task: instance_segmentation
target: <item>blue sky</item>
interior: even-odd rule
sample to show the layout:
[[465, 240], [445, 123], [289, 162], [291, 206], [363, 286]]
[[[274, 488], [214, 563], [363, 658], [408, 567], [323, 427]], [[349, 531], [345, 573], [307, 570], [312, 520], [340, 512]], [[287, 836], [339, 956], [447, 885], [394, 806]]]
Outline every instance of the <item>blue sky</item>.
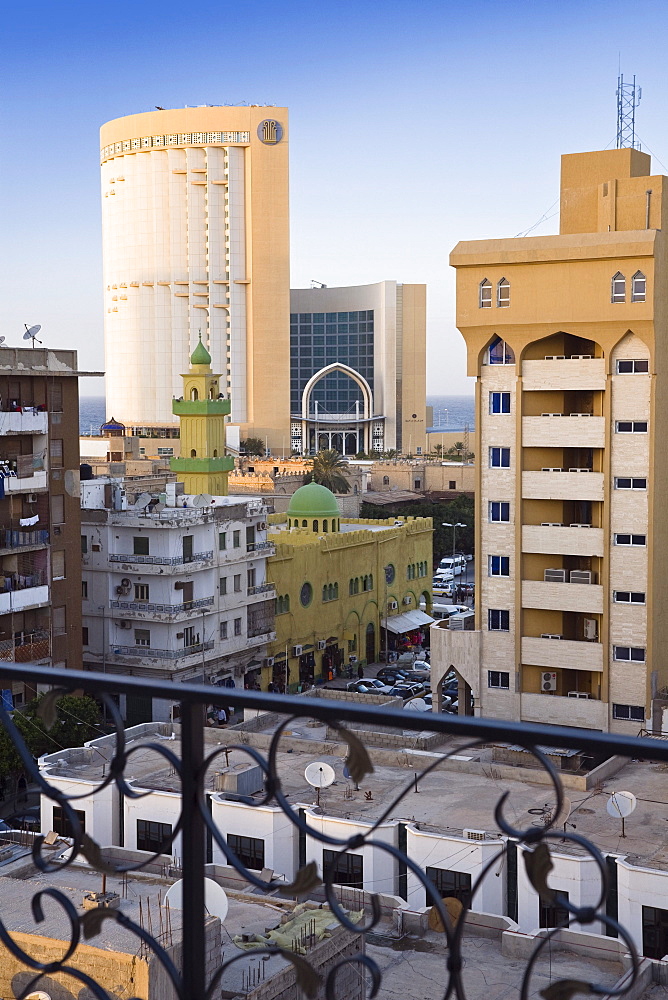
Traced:
[[[428, 283], [429, 392], [443, 394], [472, 392], [472, 382], [466, 379], [463, 342], [454, 325], [453, 276], [446, 261], [457, 240], [514, 235], [531, 227], [558, 198], [559, 154], [614, 145], [617, 60], [628, 78], [635, 73], [644, 90], [636, 125], [644, 148], [668, 165], [668, 132], [664, 110], [668, 76], [665, 48], [668, 8], [664, 2], [606, 0], [520, 3], [339, 0], [328, 5], [300, 2], [184, 3], [118, 0], [110, 5], [56, 2], [6, 7], [3, 14], [0, 191], [2, 304], [0, 330], [10, 344], [18, 343], [24, 322], [42, 324], [46, 345], [78, 348], [82, 368], [103, 366], [98, 129], [108, 119], [153, 108], [238, 102], [284, 104], [290, 108], [291, 154], [292, 285], [307, 286], [312, 278], [333, 285], [392, 279]], [[550, 217], [534, 233], [556, 231], [558, 220]], [[100, 384], [91, 380], [82, 385], [83, 393], [100, 393]], [[668, 172], [655, 158], [653, 172]]]

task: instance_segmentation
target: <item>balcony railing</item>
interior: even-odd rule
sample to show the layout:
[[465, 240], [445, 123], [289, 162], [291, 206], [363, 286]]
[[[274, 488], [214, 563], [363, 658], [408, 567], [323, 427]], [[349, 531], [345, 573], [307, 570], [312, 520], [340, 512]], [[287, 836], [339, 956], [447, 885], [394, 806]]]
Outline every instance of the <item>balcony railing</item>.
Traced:
[[178, 604], [161, 604], [141, 602], [130, 602], [114, 600], [110, 602], [110, 607], [113, 609], [142, 613], [153, 613], [173, 615], [184, 613], [213, 606], [214, 602], [214, 597], [208, 597]]
[[247, 588], [247, 595], [250, 596], [273, 593], [275, 592], [275, 584], [271, 583], [266, 583], [253, 586]]
[[179, 659], [212, 649], [215, 644], [212, 639], [203, 643], [199, 643], [174, 649], [159, 649], [142, 645], [124, 646], [112, 644], [111, 649], [112, 653], [118, 656], [148, 658], [171, 659]]
[[25, 663], [50, 657], [50, 636], [48, 631], [39, 630], [31, 633], [24, 633], [20, 636], [0, 641], [0, 661]]
[[47, 544], [49, 540], [49, 532], [44, 529], [29, 531], [5, 528], [0, 530], [0, 549], [5, 548], [19, 548]]
[[182, 555], [174, 556], [159, 556], [132, 554], [127, 554], [111, 553], [108, 559], [112, 562], [126, 563], [128, 564], [133, 563], [143, 565], [165, 565], [172, 566], [183, 565], [194, 562], [213, 560], [213, 549], [206, 552], [195, 553], [189, 556]]
[[[581, 818], [577, 830], [563, 819], [568, 816], [561, 763], [568, 750], [578, 750], [581, 757], [606, 760], [614, 757], [668, 763], [668, 741], [522, 722], [435, 714], [428, 721], [432, 733], [460, 742], [430, 761], [416, 755], [407, 766], [406, 781], [394, 791], [385, 816], [400, 808], [412, 812], [413, 792], [422, 791], [421, 801], [428, 795], [426, 778], [435, 776], [447, 757], [461, 752], [463, 739], [468, 750], [501, 743], [528, 751], [522, 766], [531, 761], [538, 768], [534, 804], [549, 799], [551, 807], [525, 813], [498, 778], [499, 789], [487, 825], [489, 836], [480, 830], [458, 831], [466, 857], [465, 870], [469, 872], [477, 840], [486, 840], [489, 850], [471, 878], [470, 893], [462, 898], [444, 900], [422, 865], [430, 860], [429, 848], [422, 847], [420, 856], [411, 856], [410, 842], [388, 843], [372, 821], [340, 821], [336, 830], [325, 834], [323, 808], [312, 817], [310, 810], [298, 809], [284, 791], [278, 771], [276, 745], [287, 730], [292, 739], [297, 723], [315, 721], [335, 731], [338, 742], [347, 744], [346, 771], [353, 783], [361, 782], [374, 771], [371, 754], [354, 732], [377, 733], [400, 730], [402, 740], [425, 730], [422, 714], [346, 700], [285, 696], [232, 688], [163, 682], [154, 679], [10, 664], [2, 670], [3, 683], [22, 682], [33, 687], [52, 686], [67, 691], [82, 689], [101, 699], [115, 724], [116, 733], [79, 753], [82, 765], [95, 758], [95, 747], [104, 745], [98, 767], [99, 775], [88, 796], [106, 808], [111, 792], [123, 799], [136, 767], [137, 731], [132, 729], [132, 749], [129, 753], [115, 698], [161, 699], [178, 704], [180, 723], [151, 742], [151, 752], [165, 759], [159, 766], [174, 775], [174, 805], [168, 816], [181, 839], [182, 885], [180, 933], [163, 935], [163, 915], [150, 917], [134, 921], [126, 906], [81, 913], [72, 902], [72, 893], [53, 886], [47, 889], [49, 907], [58, 906], [63, 913], [65, 947], [49, 955], [49, 965], [42, 965], [28, 945], [12, 938], [12, 906], [3, 907], [0, 924], [4, 948], [24, 971], [18, 988], [23, 995], [41, 986], [41, 976], [48, 974], [47, 985], [62, 980], [86, 983], [86, 991], [100, 998], [109, 996], [94, 977], [101, 964], [83, 965], [107, 923], [121, 924], [115, 933], [129, 934], [136, 950], [159, 972], [178, 1000], [204, 1000], [222, 995], [238, 995], [240, 991], [227, 977], [236, 952], [226, 946], [222, 956], [207, 947], [206, 927], [211, 918], [204, 903], [207, 842], [212, 843], [260, 901], [264, 891], [277, 903], [277, 893], [288, 899], [325, 898], [333, 918], [355, 937], [378, 931], [388, 897], [354, 890], [344, 890], [365, 912], [361, 922], [340, 905], [342, 889], [334, 884], [334, 865], [321, 876], [315, 861], [303, 862], [292, 882], [272, 880], [272, 873], [248, 868], [234, 853], [209, 810], [203, 776], [208, 768], [220, 768], [221, 750], [217, 740], [210, 755], [204, 724], [206, 706], [232, 707], [254, 718], [269, 712], [277, 728], [268, 750], [246, 747], [265, 772], [265, 799], [249, 803], [248, 807], [269, 805], [284, 813], [277, 825], [303, 842], [324, 846], [347, 859], [350, 853], [387, 859], [381, 873], [397, 868], [396, 884], [405, 893], [406, 878], [415, 880], [432, 905], [430, 918], [438, 914], [443, 930], [440, 946], [434, 938], [429, 949], [440, 949], [444, 963], [424, 995], [465, 998], [469, 971], [465, 960], [478, 946], [469, 944], [475, 916], [470, 904], [491, 874], [506, 876], [512, 867], [516, 874], [522, 857], [526, 871], [519, 881], [528, 881], [544, 906], [560, 910], [568, 922], [589, 933], [571, 935], [598, 958], [606, 941], [618, 948], [620, 985], [576, 983], [562, 951], [565, 931], [555, 926], [536, 935], [510, 933], [511, 945], [522, 949], [512, 953], [521, 966], [516, 994], [527, 997], [539, 986], [531, 979], [536, 958], [549, 958], [549, 997], [569, 997], [580, 991], [584, 993], [639, 996], [652, 978], [649, 961], [638, 958], [637, 933], [627, 929], [616, 919], [618, 886], [609, 891], [609, 859], [583, 834]], [[65, 864], [84, 858], [90, 866], [127, 883], [128, 873], [143, 869], [155, 870], [165, 855], [131, 852], [117, 869], [114, 854], [107, 857], [80, 821], [80, 782], [70, 800], [70, 788], [52, 778], [64, 751], [54, 755], [53, 767], [40, 770], [25, 746], [20, 732], [0, 699], [0, 723], [18, 751], [29, 779], [41, 785], [43, 803], [57, 803], [71, 830], [73, 845]], [[285, 960], [279, 965], [283, 994], [297, 995], [301, 986], [308, 997], [338, 997], [336, 977], [352, 968], [357, 978], [374, 977], [373, 995], [386, 996], [392, 982], [385, 983], [373, 953], [363, 955], [363, 947], [340, 954], [333, 947], [327, 968], [310, 962], [311, 950], [297, 939], [284, 947], [264, 942], [237, 955], [246, 968], [271, 956]], [[595, 882], [586, 897], [552, 888], [550, 844], [554, 854], [568, 853], [572, 864], [580, 858], [587, 864], [587, 879]], [[32, 847], [34, 862], [45, 871], [59, 873], [64, 864], [46, 851], [42, 838], [36, 838]], [[41, 875], [32, 901], [35, 920], [40, 919], [48, 876]], [[588, 959], [588, 978], [598, 980], [604, 973]], [[262, 984], [249, 981], [249, 992], [261, 996]], [[44, 718], [53, 710], [53, 700], [46, 699]], [[650, 888], [648, 897], [655, 907], [658, 890]], [[380, 892], [391, 892], [383, 875]], [[26, 931], [26, 917], [21, 913], [20, 931]], [[420, 838], [429, 835], [429, 828], [420, 826]], [[488, 918], [483, 932], [489, 937], [491, 925]], [[399, 948], [403, 951], [409, 941], [402, 936]], [[502, 930], [503, 914], [494, 926]], [[85, 936], [86, 948], [76, 947]], [[151, 799], [143, 796], [144, 810]], [[402, 907], [392, 912], [401, 917]]]
[[248, 552], [262, 552], [266, 554], [270, 554], [269, 549], [273, 552], [274, 544], [269, 541], [260, 541], [262, 542], [247, 543], [246, 550]]

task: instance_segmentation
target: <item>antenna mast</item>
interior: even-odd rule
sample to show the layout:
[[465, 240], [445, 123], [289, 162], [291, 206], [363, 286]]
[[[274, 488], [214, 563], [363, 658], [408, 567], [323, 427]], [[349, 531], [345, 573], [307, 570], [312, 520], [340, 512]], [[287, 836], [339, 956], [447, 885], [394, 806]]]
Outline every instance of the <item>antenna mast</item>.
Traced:
[[636, 142], [635, 129], [635, 115], [636, 109], [640, 102], [643, 88], [637, 87], [635, 74], [632, 83], [625, 83], [621, 71], [618, 76], [617, 93], [617, 129], [616, 144], [617, 148], [627, 147], [640, 149], [640, 143]]

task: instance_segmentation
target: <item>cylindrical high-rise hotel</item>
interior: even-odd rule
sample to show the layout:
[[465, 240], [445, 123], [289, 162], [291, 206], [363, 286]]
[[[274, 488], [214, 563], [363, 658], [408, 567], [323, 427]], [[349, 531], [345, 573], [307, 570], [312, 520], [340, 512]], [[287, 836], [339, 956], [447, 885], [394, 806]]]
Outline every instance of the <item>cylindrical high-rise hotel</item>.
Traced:
[[200, 332], [216, 370], [225, 374], [220, 389], [231, 397], [231, 422], [240, 425], [241, 434], [265, 438], [278, 449], [289, 437], [289, 249], [287, 109], [270, 107], [198, 107], [138, 114], [110, 121], [101, 128], [101, 152], [107, 412], [132, 428], [156, 430], [175, 426], [171, 400], [181, 395], [181, 377]]

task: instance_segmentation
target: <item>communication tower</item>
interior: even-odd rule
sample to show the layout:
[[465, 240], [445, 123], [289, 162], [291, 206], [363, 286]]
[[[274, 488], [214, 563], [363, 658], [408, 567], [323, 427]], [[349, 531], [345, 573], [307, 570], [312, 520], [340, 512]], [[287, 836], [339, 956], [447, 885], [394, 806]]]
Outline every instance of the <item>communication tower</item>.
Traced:
[[632, 83], [625, 83], [623, 74], [619, 73], [617, 88], [617, 133], [616, 142], [617, 148], [627, 147], [640, 149], [640, 143], [636, 141], [635, 130], [635, 115], [636, 109], [640, 102], [643, 89], [636, 85], [636, 78], [634, 74]]

